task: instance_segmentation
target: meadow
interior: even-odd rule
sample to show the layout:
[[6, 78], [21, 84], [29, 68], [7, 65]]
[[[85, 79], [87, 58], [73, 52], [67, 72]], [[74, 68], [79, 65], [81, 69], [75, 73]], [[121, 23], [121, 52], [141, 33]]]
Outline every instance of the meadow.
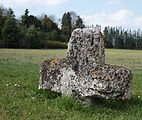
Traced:
[[132, 96], [130, 100], [126, 100], [124, 101], [120, 100], [114, 101], [116, 100], [96, 100], [96, 102], [90, 106], [83, 106], [72, 98], [67, 97], [45, 90], [38, 90], [39, 78], [39, 71], [40, 63], [47, 59], [56, 58], [62, 58], [66, 56], [66, 50], [39, 50], [17, 49], [0, 49], [0, 120], [138, 120], [142, 119], [142, 51], [138, 50], [126, 50], [110, 49], [106, 49], [106, 63], [118, 65], [127, 67], [132, 70], [133, 75], [132, 92]]

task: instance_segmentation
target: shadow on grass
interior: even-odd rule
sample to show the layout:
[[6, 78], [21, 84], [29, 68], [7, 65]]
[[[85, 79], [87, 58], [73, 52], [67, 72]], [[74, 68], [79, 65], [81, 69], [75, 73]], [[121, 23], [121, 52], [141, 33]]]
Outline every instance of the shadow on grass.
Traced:
[[34, 96], [38, 99], [36, 100], [46, 100], [47, 99], [52, 100], [58, 98], [56, 97], [61, 97], [61, 93], [54, 92], [49, 90], [37, 90]]
[[95, 99], [90, 107], [91, 107], [91, 109], [101, 108], [113, 110], [111, 111], [118, 111], [127, 112], [132, 111], [137, 109], [141, 109], [142, 107], [142, 99], [138, 98], [138, 96], [134, 95], [133, 95], [130, 100], [111, 100], [99, 99]]
[[36, 99], [40, 101], [52, 100], [52, 106], [57, 107], [60, 109], [71, 110], [77, 111], [88, 112], [92, 111], [92, 113], [97, 110], [96, 109], [100, 110], [104, 109], [105, 110], [115, 111], [126, 112], [133, 111], [135, 109], [141, 109], [142, 107], [142, 99], [135, 95], [134, 94], [130, 100], [112, 100], [98, 99], [94, 99], [93, 103], [90, 105], [84, 106], [79, 102], [73, 98], [71, 97], [61, 96], [61, 93], [51, 92], [53, 91], [47, 90], [38, 90], [35, 95]]

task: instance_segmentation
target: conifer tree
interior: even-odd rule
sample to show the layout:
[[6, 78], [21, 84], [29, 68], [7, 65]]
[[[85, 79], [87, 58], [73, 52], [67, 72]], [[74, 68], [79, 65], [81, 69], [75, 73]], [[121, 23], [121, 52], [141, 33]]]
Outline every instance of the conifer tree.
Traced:
[[70, 14], [68, 11], [66, 14], [65, 12], [62, 18], [62, 22], [61, 31], [61, 35], [62, 39], [66, 42], [68, 42], [71, 34], [71, 19]]
[[81, 19], [79, 15], [78, 18], [77, 18], [75, 27], [78, 28], [82, 28], [86, 26], [83, 24], [83, 22], [82, 17]]
[[19, 44], [20, 36], [20, 30], [17, 24], [17, 20], [15, 18], [14, 12], [11, 10], [13, 9], [9, 9], [9, 14], [7, 19], [5, 23], [5, 25], [2, 31], [2, 34], [5, 47], [12, 48], [17, 48]]

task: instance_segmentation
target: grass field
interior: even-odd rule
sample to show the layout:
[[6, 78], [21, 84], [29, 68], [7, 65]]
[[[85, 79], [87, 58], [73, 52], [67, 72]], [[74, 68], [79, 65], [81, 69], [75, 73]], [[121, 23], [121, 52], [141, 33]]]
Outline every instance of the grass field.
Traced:
[[134, 50], [126, 50], [106, 49], [106, 63], [125, 66], [131, 69], [134, 77], [133, 81], [132, 92], [132, 99], [125, 101], [97, 100], [93, 105], [86, 107], [81, 106], [78, 102], [71, 98], [65, 97], [61, 97], [57, 94], [46, 91], [38, 90], [39, 72], [39, 64], [46, 59], [55, 58], [61, 58], [66, 56], [66, 50], [31, 50], [9, 49], [0, 49], [0, 120], [141, 120], [142, 118], [142, 51]]

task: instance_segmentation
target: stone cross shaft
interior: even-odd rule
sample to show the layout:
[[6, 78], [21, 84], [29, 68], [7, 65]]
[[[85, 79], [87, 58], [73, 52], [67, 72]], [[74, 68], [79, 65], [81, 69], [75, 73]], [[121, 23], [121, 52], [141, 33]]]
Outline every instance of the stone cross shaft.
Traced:
[[91, 29], [86, 28], [82, 29], [76, 29], [76, 30], [72, 32], [72, 35], [68, 44], [67, 61], [68, 65], [71, 65], [74, 71], [76, 69], [80, 70], [84, 67], [90, 65], [91, 65], [95, 67], [95, 65], [103, 65], [105, 62], [104, 45], [103, 37], [100, 31], [95, 30], [97, 29]]

